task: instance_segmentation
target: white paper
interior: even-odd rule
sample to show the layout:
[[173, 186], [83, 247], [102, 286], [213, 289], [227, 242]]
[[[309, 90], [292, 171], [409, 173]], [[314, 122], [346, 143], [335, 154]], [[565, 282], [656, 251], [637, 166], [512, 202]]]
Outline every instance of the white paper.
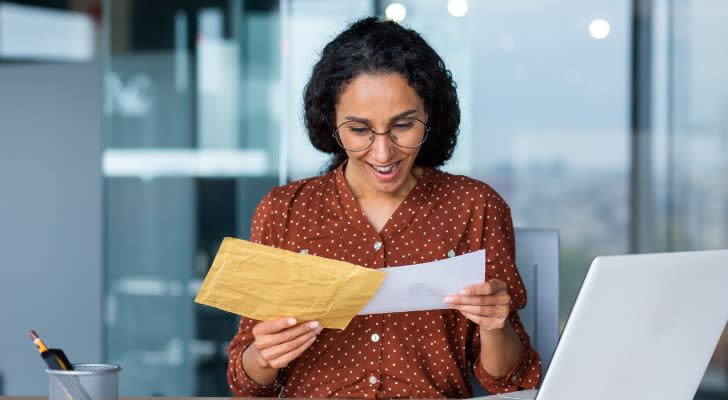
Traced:
[[474, 252], [437, 261], [407, 266], [386, 268], [387, 276], [375, 295], [358, 315], [396, 312], [417, 311], [447, 308], [443, 298], [449, 294], [455, 294], [466, 286], [483, 282], [485, 278], [485, 267], [486, 263], [485, 250], [480, 250]]

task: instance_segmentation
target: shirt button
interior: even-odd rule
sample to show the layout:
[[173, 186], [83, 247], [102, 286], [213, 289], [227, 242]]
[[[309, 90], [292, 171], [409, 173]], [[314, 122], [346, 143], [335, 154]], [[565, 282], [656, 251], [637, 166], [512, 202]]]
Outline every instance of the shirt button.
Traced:
[[382, 242], [378, 241], [374, 243], [374, 247], [375, 251], [379, 251], [380, 250], [382, 246]]
[[380, 339], [380, 335], [379, 335], [376, 333], [375, 333], [371, 335], [371, 338], [372, 342], [378, 342]]
[[448, 251], [447, 256], [448, 258], [452, 258], [455, 257], [455, 253], [452, 249]]
[[369, 380], [370, 384], [376, 384], [377, 382], [378, 381], [376, 376], [372, 375], [371, 375], [368, 380]]
[[305, 249], [301, 249], [300, 251], [300, 255], [301, 254], [307, 255], [309, 252], [309, 250], [304, 248]]

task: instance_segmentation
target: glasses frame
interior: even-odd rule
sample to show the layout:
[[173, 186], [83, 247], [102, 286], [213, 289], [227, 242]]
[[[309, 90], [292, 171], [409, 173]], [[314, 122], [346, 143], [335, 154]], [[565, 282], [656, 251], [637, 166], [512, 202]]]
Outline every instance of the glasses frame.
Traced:
[[[375, 135], [387, 135], [392, 142], [398, 147], [411, 149], [419, 147], [425, 142], [429, 135], [430, 131], [430, 126], [425, 122], [417, 118], [411, 117], [407, 117], [402, 119], [419, 121], [425, 128], [423, 138], [417, 145], [411, 146], [405, 146], [396, 142], [392, 134], [392, 125], [390, 125], [388, 130], [383, 132], [378, 132], [372, 128], [369, 124], [359, 121], [348, 120], [338, 125], [334, 131], [333, 136], [338, 145], [344, 150], [352, 152], [359, 152], [367, 150], [373, 145], [374, 141]], [[346, 148], [343, 144], [339, 134], [339, 128], [344, 125], [353, 122], [361, 123], [367, 126], [371, 132], [369, 144], [362, 149], [354, 150]]]

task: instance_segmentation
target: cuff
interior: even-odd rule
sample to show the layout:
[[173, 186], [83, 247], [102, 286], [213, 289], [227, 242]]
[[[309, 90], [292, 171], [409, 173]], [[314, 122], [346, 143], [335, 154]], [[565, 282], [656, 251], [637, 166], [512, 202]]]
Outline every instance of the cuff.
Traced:
[[280, 386], [278, 376], [273, 383], [265, 385], [261, 385], [248, 376], [243, 367], [242, 358], [245, 347], [238, 355], [238, 360], [232, 364], [235, 366], [233, 368], [230, 385], [233, 392], [236, 396], [259, 397], [273, 397], [277, 396]]
[[474, 373], [476, 377], [484, 387], [487, 390], [491, 393], [499, 393], [513, 391], [523, 389], [518, 385], [521, 380], [518, 372], [520, 371], [524, 361], [523, 357], [517, 362], [515, 366], [502, 377], [496, 378], [489, 374], [482, 365], [480, 355], [475, 359]]

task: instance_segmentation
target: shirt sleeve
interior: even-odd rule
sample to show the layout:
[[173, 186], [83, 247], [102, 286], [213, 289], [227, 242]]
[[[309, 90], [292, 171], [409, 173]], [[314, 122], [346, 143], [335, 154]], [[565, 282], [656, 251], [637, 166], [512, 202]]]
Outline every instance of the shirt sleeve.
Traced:
[[[227, 377], [230, 389], [235, 396], [242, 397], [272, 397], [277, 395], [285, 380], [285, 369], [281, 369], [275, 381], [268, 385], [260, 385], [248, 376], [243, 368], [242, 357], [244, 351], [253, 341], [252, 329], [259, 321], [241, 316], [237, 332], [231, 342], [228, 349], [229, 362], [227, 372]], [[250, 241], [271, 246], [277, 244], [278, 233], [277, 224], [272, 217], [275, 215], [273, 193], [272, 191], [260, 202], [253, 215], [251, 227]]]
[[483, 236], [483, 245], [486, 250], [486, 275], [488, 279], [500, 279], [506, 283], [511, 299], [511, 312], [509, 316], [509, 321], [520, 340], [522, 345], [521, 358], [511, 370], [505, 376], [498, 378], [492, 377], [483, 367], [480, 361], [480, 337], [478, 329], [474, 329], [471, 345], [475, 359], [473, 363], [473, 373], [482, 386], [490, 393], [499, 393], [536, 388], [540, 382], [541, 370], [541, 364], [539, 355], [534, 349], [516, 311], [526, 306], [526, 291], [515, 264], [515, 245], [514, 232], [510, 210], [507, 204], [498, 196], [497, 201], [487, 204], [486, 219]]
[[[476, 359], [474, 363], [473, 370], [475, 376], [483, 387], [489, 392], [494, 394], [536, 388], [540, 382], [541, 366], [540, 358], [537, 352], [532, 348], [529, 338], [522, 325], [518, 316], [517, 312], [512, 312], [509, 317], [510, 322], [521, 341], [522, 345], [522, 351], [520, 360], [515, 365], [505, 376], [498, 378], [494, 378], [484, 369], [480, 360], [480, 354], [478, 350]], [[478, 349], [480, 337], [477, 329], [473, 339], [478, 341]]]
[[238, 330], [231, 343], [228, 349], [229, 361], [227, 375], [229, 386], [234, 395], [240, 397], [272, 397], [276, 396], [281, 385], [281, 372], [274, 382], [268, 385], [260, 385], [247, 375], [243, 367], [242, 358], [243, 353], [253, 341], [252, 328], [258, 321], [252, 320], [248, 318], [241, 317]]

